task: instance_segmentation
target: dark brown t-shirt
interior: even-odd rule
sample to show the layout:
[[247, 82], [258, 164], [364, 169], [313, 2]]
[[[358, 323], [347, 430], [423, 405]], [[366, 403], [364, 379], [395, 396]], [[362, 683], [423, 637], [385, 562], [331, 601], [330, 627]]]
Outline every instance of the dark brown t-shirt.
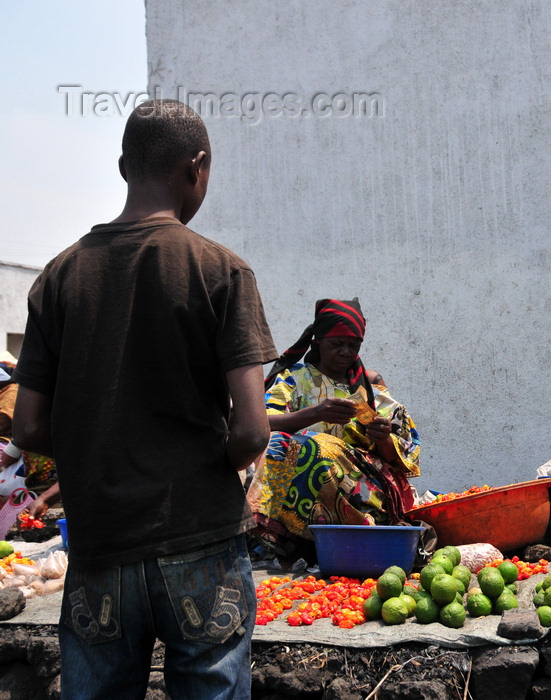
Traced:
[[225, 452], [230, 402], [224, 373], [234, 368], [274, 360], [276, 354], [252, 271], [239, 257], [220, 245], [198, 235], [170, 217], [125, 224], [99, 226], [49, 263], [29, 293], [29, 314], [23, 347], [14, 379], [23, 386], [52, 397], [52, 435], [63, 502], [67, 518], [72, 565], [79, 567], [108, 565], [180, 552], [233, 536], [253, 525], [237, 471], [228, 464]]

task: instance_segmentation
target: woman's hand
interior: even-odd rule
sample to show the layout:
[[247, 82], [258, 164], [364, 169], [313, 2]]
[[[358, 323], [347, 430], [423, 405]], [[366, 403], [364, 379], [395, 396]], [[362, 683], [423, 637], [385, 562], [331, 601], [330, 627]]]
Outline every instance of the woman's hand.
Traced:
[[38, 519], [42, 518], [49, 509], [49, 505], [46, 501], [43, 494], [34, 499], [26, 510], [32, 518]]
[[344, 425], [350, 421], [355, 415], [356, 411], [355, 404], [347, 399], [333, 398], [329, 398], [324, 400], [321, 404], [305, 407], [297, 411], [274, 414], [270, 414], [268, 417], [271, 430], [292, 433], [302, 430], [321, 422]]
[[335, 398], [327, 398], [320, 404], [314, 407], [316, 422], [323, 422], [344, 425], [348, 423], [356, 414], [356, 408], [355, 403], [347, 399]]
[[381, 416], [377, 416], [371, 423], [366, 426], [366, 435], [375, 443], [378, 454], [385, 461], [391, 464], [396, 461], [399, 457], [394, 444], [390, 437], [392, 426], [390, 420], [386, 419]]
[[57, 503], [60, 499], [60, 494], [59, 483], [57, 481], [43, 493], [31, 502], [26, 510], [31, 517], [38, 519], [43, 517], [51, 506]]
[[371, 440], [377, 444], [385, 443], [389, 438], [391, 431], [391, 421], [381, 416], [376, 416], [373, 421], [366, 426], [366, 434]]

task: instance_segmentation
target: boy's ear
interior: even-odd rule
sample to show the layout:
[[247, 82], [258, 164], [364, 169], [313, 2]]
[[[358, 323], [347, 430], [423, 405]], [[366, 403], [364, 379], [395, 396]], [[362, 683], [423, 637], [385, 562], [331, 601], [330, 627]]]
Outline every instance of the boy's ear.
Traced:
[[127, 178], [126, 169], [124, 164], [124, 160], [122, 155], [120, 155], [118, 163], [119, 171], [123, 179], [127, 182]]
[[193, 161], [198, 169], [202, 167], [203, 168], [207, 167], [207, 156], [205, 151], [200, 151], [193, 160]]
[[205, 151], [199, 151], [195, 157], [192, 161], [192, 165], [194, 176], [194, 183], [202, 176], [204, 177], [206, 172], [208, 174], [207, 155]]

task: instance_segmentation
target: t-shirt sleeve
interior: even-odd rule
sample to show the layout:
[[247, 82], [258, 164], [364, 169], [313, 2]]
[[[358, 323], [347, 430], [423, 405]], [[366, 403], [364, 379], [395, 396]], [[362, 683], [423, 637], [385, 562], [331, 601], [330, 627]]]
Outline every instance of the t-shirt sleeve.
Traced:
[[278, 356], [266, 319], [262, 303], [252, 271], [247, 268], [238, 268], [233, 274], [226, 293], [219, 310], [219, 324], [216, 340], [217, 352], [223, 372], [251, 364], [262, 364], [275, 360]]
[[28, 302], [28, 315], [23, 343], [20, 355], [13, 377], [14, 381], [27, 388], [49, 396], [53, 396], [57, 374], [57, 358], [58, 354], [54, 346], [57, 341], [56, 323], [53, 315], [48, 283], [43, 273], [34, 283], [29, 293]]

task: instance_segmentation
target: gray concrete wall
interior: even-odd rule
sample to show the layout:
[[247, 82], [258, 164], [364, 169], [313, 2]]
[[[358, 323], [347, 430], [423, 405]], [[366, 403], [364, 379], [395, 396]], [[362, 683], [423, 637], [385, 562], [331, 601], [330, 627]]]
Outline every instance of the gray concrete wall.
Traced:
[[[239, 252], [254, 267], [278, 348], [283, 351], [311, 319], [316, 298], [359, 296], [369, 321], [362, 356], [367, 365], [381, 371], [394, 395], [408, 406], [422, 436], [422, 472], [417, 488], [459, 489], [475, 484], [500, 485], [533, 478], [537, 467], [551, 457], [549, 422], [551, 383], [549, 358], [551, 297], [549, 284], [550, 244], [550, 34], [551, 3], [465, 0], [461, 2], [384, 0], [304, 3], [297, 0], [218, 1], [146, 0], [150, 94], [187, 99], [192, 92], [212, 96], [202, 104], [213, 147], [213, 163], [208, 198], [191, 227]], [[354, 112], [354, 94], [372, 95], [367, 110]]]
[[0, 352], [7, 350], [14, 352], [14, 347], [8, 347], [8, 334], [19, 335], [24, 334], [27, 315], [27, 295], [32, 284], [41, 272], [41, 268], [37, 268], [4, 262], [0, 262]]

